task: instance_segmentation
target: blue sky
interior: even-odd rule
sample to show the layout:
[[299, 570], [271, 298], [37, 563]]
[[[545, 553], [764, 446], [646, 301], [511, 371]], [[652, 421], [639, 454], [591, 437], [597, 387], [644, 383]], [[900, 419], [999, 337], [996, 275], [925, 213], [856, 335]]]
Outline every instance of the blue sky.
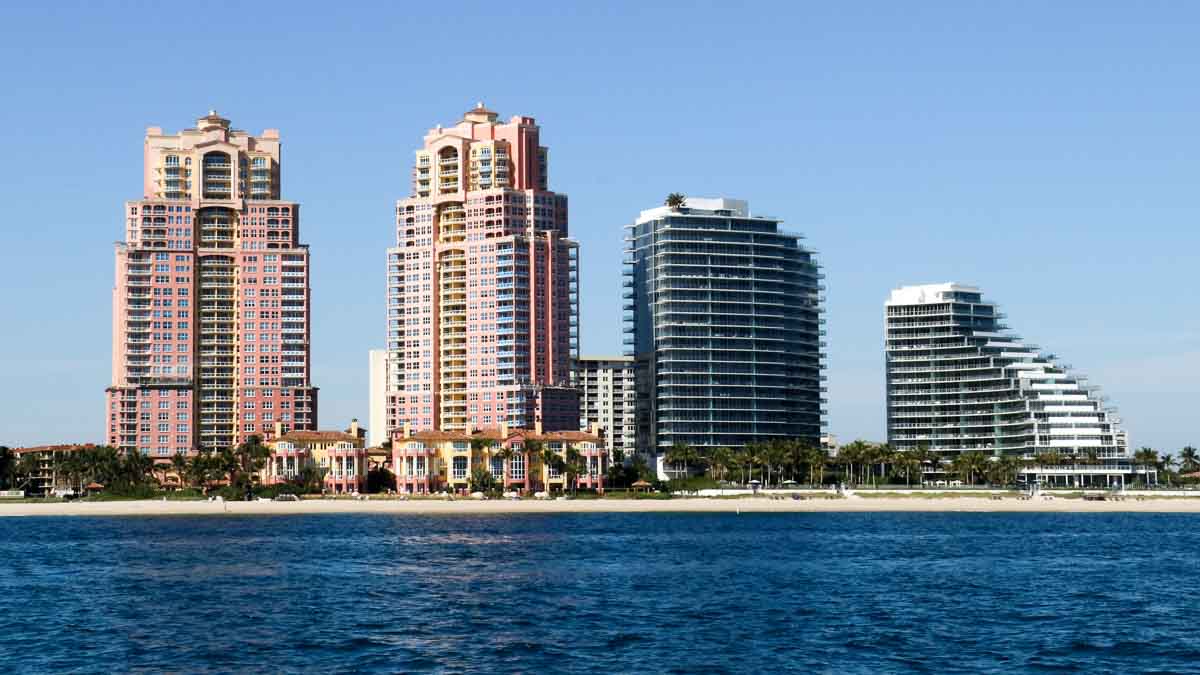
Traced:
[[142, 134], [149, 125], [176, 132], [213, 107], [250, 132], [279, 127], [284, 141], [284, 196], [303, 203], [302, 237], [314, 250], [314, 383], [321, 387], [321, 426], [335, 429], [366, 415], [366, 352], [384, 341], [384, 250], [392, 240], [392, 205], [407, 192], [412, 153], [429, 127], [452, 123], [478, 100], [502, 114], [536, 116], [551, 152], [550, 186], [571, 196], [571, 230], [583, 247], [583, 353], [618, 353], [621, 227], [670, 191], [747, 198], [755, 211], [781, 217], [820, 251], [827, 278], [829, 428], [843, 438], [883, 439], [882, 302], [895, 285], [947, 281], [974, 283], [1003, 305], [1015, 330], [1090, 375], [1120, 409], [1133, 443], [1171, 451], [1200, 440], [1191, 419], [1200, 403], [1199, 207], [1197, 197], [1200, 7], [1180, 3], [1026, 2], [822, 3], [453, 3], [435, 17], [405, 3], [55, 3], [0, 7], [0, 134], [9, 154], [0, 173], [0, 445], [103, 439], [103, 390], [110, 378], [112, 243], [122, 235], [122, 203], [140, 196]]

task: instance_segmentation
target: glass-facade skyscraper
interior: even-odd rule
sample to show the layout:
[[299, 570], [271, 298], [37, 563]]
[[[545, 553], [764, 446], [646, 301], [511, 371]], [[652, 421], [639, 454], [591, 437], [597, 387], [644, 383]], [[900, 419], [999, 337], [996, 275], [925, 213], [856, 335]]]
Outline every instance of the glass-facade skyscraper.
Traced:
[[638, 397], [638, 445], [641, 452], [661, 454], [678, 442], [702, 451], [718, 447], [736, 447], [773, 438], [791, 438], [819, 444], [823, 415], [822, 273], [813, 253], [800, 244], [800, 235], [781, 231], [778, 219], [751, 215], [745, 200], [688, 198], [681, 208], [660, 207], [643, 211], [634, 224], [627, 226], [624, 279], [625, 351], [636, 358]]

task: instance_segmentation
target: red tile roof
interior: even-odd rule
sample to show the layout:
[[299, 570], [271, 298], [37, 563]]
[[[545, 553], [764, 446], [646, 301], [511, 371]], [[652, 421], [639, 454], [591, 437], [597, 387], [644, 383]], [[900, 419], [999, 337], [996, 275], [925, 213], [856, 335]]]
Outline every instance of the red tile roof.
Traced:
[[436, 441], [469, 441], [473, 439], [484, 439], [493, 441], [497, 441], [501, 440], [501, 436], [498, 430], [483, 430], [469, 435], [460, 431], [443, 431], [429, 430], [414, 432], [411, 436], [406, 439], [400, 439], [401, 442], [405, 440]]
[[14, 448], [10, 451], [16, 455], [28, 453], [55, 452], [72, 452], [101, 447], [94, 444], [65, 444]]
[[[413, 432], [409, 437], [396, 439], [397, 443], [409, 440], [439, 442], [437, 441], [469, 441], [473, 439], [486, 439], [494, 441], [503, 440], [499, 429], [488, 429], [478, 431], [469, 435], [460, 431], [440, 431], [432, 430]], [[601, 442], [601, 438], [588, 432], [576, 431], [563, 431], [545, 432], [539, 435], [522, 429], [511, 429], [506, 440], [515, 439], [560, 442]]]
[[557, 431], [543, 433], [541, 436], [529, 437], [544, 441], [560, 441], [583, 442], [599, 442], [602, 440], [597, 435], [581, 431]]
[[301, 442], [324, 441], [328, 442], [339, 441], [347, 441], [352, 442], [360, 440], [357, 436], [347, 433], [339, 431], [292, 431], [277, 438], [272, 441], [286, 441]]

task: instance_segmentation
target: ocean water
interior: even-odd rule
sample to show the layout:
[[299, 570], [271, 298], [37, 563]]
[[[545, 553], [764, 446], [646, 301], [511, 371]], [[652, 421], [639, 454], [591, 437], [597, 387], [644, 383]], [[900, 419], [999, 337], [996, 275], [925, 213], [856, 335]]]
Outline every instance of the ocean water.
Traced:
[[1200, 670], [1199, 518], [1187, 515], [1105, 514], [589, 514], [585, 515], [445, 516], [328, 515], [308, 517], [0, 518], [0, 671], [8, 673], [117, 672], [529, 672], [545, 673], [884, 672], [1195, 672]]

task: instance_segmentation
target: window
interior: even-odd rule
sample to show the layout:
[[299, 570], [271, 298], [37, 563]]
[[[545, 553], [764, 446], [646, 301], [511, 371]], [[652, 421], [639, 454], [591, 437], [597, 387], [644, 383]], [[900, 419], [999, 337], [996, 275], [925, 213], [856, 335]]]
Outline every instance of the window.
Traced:
[[452, 472], [452, 477], [456, 480], [462, 480], [466, 478], [467, 470], [467, 458], [460, 456], [453, 458]]
[[[511, 479], [519, 481], [525, 479], [525, 459], [523, 454], [515, 454], [510, 461], [510, 469]], [[519, 451], [520, 449], [514, 446], [514, 449]]]

